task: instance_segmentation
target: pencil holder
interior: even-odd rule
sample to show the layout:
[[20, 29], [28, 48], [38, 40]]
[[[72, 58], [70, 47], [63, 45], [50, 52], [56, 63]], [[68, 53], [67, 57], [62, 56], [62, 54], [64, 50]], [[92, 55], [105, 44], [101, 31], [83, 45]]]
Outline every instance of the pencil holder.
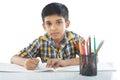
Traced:
[[96, 55], [92, 53], [93, 54], [87, 55], [81, 55], [80, 58], [80, 74], [86, 76], [96, 76], [97, 74], [97, 56]]

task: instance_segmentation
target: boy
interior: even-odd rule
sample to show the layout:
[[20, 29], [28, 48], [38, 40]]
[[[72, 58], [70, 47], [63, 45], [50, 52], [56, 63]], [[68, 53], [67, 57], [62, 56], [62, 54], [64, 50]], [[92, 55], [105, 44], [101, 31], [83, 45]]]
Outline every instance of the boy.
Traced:
[[46, 32], [46, 34], [42, 36], [41, 36], [33, 41], [30, 45], [22, 50], [16, 55], [14, 55], [11, 59], [11, 63], [19, 65], [24, 67], [29, 70], [34, 70], [38, 65], [39, 61], [40, 60], [36, 58], [39, 57], [40, 57], [41, 61], [47, 63], [46, 67], [51, 67], [55, 68], [56, 67], [60, 67], [74, 65], [78, 65], [79, 63], [79, 58], [76, 58], [76, 54], [79, 54], [79, 52], [76, 48], [74, 44], [74, 42], [78, 41], [77, 42], [82, 40], [82, 38], [78, 35], [70, 31], [67, 31], [66, 28], [68, 28], [70, 24], [69, 17], [68, 13], [69, 13], [67, 8], [64, 4], [58, 3], [51, 3], [47, 5], [43, 8], [41, 15], [42, 15], [43, 24], [42, 24], [44, 29]]

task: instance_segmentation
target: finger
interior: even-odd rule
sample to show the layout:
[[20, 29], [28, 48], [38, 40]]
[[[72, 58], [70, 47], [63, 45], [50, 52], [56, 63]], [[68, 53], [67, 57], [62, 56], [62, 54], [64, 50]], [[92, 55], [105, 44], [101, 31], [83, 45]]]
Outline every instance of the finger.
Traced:
[[57, 68], [59, 65], [59, 61], [61, 60], [58, 59], [56, 59], [52, 61], [52, 66], [53, 68]]
[[59, 66], [61, 65], [60, 61], [61, 63], [61, 60], [59, 60], [55, 63], [54, 68], [60, 67]]
[[55, 68], [59, 67], [59, 63], [57, 63], [52, 67]]
[[51, 67], [52, 60], [51, 59], [47, 61], [47, 63], [46, 67], [49, 68]]
[[24, 66], [29, 70], [33, 70], [37, 67], [36, 63], [35, 65], [31, 59], [28, 59], [25, 64]]
[[39, 63], [39, 59], [35, 58], [34, 60], [37, 65]]
[[29, 61], [27, 62], [29, 66], [33, 66], [33, 65], [37, 66], [38, 65], [36, 61], [32, 59], [29, 59], [31, 60], [27, 60]]
[[51, 61], [51, 65], [53, 68], [56, 62], [53, 60]]
[[38, 65], [39, 61], [37, 58], [32, 58], [34, 59], [30, 59], [30, 62], [33, 64]]

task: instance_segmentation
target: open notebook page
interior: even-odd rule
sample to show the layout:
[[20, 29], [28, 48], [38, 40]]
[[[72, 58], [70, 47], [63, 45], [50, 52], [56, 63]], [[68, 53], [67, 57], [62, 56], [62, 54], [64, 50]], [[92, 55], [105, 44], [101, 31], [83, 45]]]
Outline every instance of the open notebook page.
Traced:
[[[73, 66], [61, 67], [55, 68], [57, 69], [51, 68], [46, 68], [46, 63], [40, 63], [38, 67], [34, 70], [28, 70], [21, 66], [15, 64], [1, 63], [0, 64], [0, 72], [38, 72], [49, 71], [47, 72], [52, 71], [60, 71], [58, 72], [63, 71], [79, 71], [79, 65]], [[103, 71], [112, 70], [116, 70], [116, 69], [112, 63], [98, 63], [97, 66], [98, 71]]]

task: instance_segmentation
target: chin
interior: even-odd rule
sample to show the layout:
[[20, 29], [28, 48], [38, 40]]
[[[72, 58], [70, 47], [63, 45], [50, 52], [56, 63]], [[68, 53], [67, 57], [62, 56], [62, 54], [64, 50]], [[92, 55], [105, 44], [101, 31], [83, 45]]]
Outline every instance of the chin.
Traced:
[[52, 37], [52, 39], [60, 39], [57, 35], [56, 37]]

